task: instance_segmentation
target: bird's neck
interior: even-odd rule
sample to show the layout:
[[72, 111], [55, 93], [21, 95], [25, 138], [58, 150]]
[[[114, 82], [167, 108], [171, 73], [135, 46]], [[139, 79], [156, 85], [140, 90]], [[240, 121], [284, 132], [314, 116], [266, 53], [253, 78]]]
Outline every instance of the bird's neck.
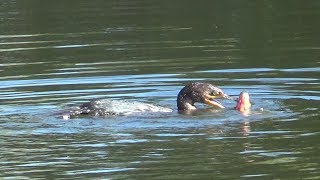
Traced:
[[195, 105], [194, 107], [194, 102], [184, 94], [179, 94], [177, 98], [177, 106], [179, 111], [192, 110], [196, 109]]

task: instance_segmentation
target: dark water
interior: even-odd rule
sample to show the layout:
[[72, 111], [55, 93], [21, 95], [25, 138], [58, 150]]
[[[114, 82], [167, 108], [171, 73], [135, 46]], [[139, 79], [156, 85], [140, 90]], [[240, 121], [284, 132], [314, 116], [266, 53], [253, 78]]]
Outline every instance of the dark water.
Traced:
[[[0, 4], [0, 178], [7, 179], [62, 178], [161, 179], [320, 179], [319, 155], [320, 55], [319, 1], [207, 1], [200, 2], [123, 0], [119, 1], [53, 1], [33, 0], [25, 1], [3, 0]], [[228, 94], [236, 96], [245, 89], [251, 94], [254, 110], [248, 117], [234, 110], [235, 102], [223, 101], [227, 110], [214, 110], [193, 115], [183, 115], [176, 112], [176, 94], [188, 81], [208, 81], [218, 85]], [[151, 114], [143, 116], [83, 117], [71, 120], [62, 120], [58, 113], [92, 99], [102, 97], [151, 103], [175, 109], [172, 113]]]

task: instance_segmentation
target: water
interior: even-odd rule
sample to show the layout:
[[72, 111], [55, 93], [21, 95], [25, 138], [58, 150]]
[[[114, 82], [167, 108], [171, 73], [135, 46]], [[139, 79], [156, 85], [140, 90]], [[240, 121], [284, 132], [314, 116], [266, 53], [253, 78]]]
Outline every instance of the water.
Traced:
[[[0, 177], [6, 179], [62, 178], [81, 179], [85, 178], [132, 179], [209, 179], [319, 179], [319, 86], [319, 17], [319, 1], [302, 2], [298, 1], [271, 1], [267, 2], [227, 1], [184, 2], [178, 1], [76, 1], [24, 1], [4, 0], [0, 6], [0, 153]], [[254, 103], [252, 113], [246, 116], [234, 110], [234, 101], [221, 101], [227, 108], [223, 110], [211, 109], [190, 115], [179, 114], [176, 110], [176, 95], [188, 81], [208, 81], [216, 84], [228, 94], [236, 97], [243, 89], [249, 92]], [[86, 116], [66, 121], [62, 119], [59, 113], [95, 98], [104, 98], [133, 101], [163, 106], [174, 110], [173, 112], [123, 116], [99, 117]]]

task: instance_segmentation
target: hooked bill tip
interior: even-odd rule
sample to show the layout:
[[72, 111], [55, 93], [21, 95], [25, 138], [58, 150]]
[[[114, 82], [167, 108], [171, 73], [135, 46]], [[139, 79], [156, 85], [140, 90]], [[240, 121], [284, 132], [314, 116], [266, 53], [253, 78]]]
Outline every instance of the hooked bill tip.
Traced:
[[225, 93], [223, 97], [230, 100], [236, 100], [236, 99], [228, 95], [226, 95]]

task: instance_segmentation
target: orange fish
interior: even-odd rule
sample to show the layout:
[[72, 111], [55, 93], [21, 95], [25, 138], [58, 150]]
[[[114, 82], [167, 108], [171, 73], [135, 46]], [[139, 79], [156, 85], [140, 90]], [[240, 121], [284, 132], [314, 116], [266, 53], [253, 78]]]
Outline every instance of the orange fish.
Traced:
[[249, 93], [244, 91], [240, 93], [239, 97], [237, 102], [236, 109], [237, 110], [243, 113], [248, 113], [250, 111], [251, 105], [249, 94]]

